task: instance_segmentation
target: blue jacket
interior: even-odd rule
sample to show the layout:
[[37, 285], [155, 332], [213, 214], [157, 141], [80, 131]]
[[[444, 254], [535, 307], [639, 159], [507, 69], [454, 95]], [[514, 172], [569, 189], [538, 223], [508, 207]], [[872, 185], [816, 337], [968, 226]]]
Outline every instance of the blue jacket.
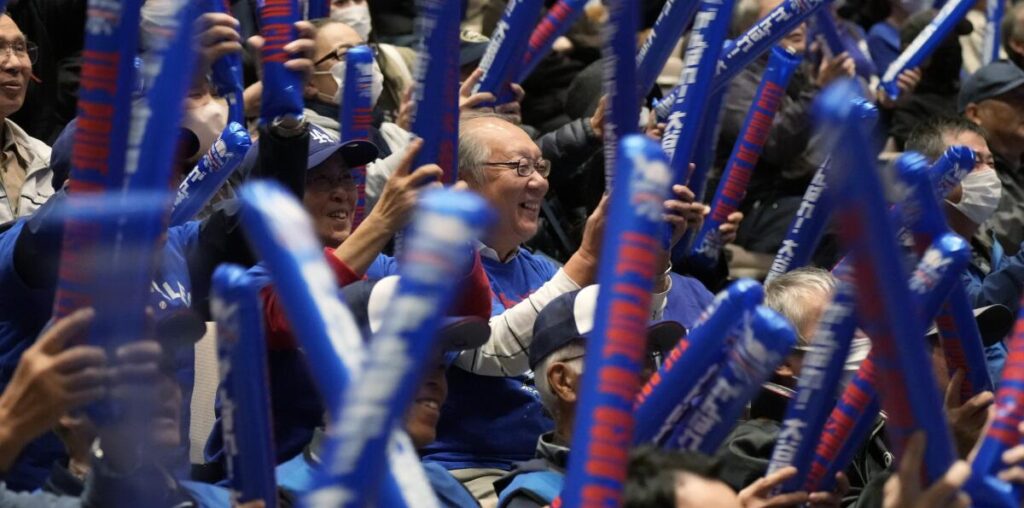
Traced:
[[[995, 304], [1000, 304], [1009, 308], [1015, 316], [1019, 308], [1020, 296], [1024, 290], [1024, 245], [1014, 256], [1004, 256], [1004, 250], [998, 241], [993, 240], [991, 249], [988, 253], [987, 260], [979, 259], [983, 247], [976, 242], [971, 242], [975, 253], [975, 261], [970, 265], [962, 278], [973, 307], [977, 308]], [[985, 268], [985, 260], [989, 266]]]
[[[1024, 249], [1020, 250], [1013, 256], [1005, 256], [1002, 245], [992, 237], [990, 239], [992, 247], [988, 251], [978, 240], [972, 240], [973, 261], [962, 275], [962, 280], [973, 308], [977, 308], [998, 304], [1005, 306], [1016, 316], [1020, 306], [1020, 296], [1024, 290]], [[985, 348], [986, 360], [991, 378], [997, 387], [1008, 356], [1008, 350], [1004, 341]]]
[[[0, 234], [0, 312], [0, 390], [6, 387], [23, 353], [34, 341], [51, 315], [54, 294], [52, 284], [42, 289], [32, 288], [15, 269], [16, 256], [32, 255], [43, 266], [56, 266], [63, 229], [55, 216], [61, 211], [64, 195], [60, 192], [30, 218], [18, 220]], [[188, 261], [197, 243], [199, 224], [192, 222], [169, 230], [148, 304], [154, 309], [157, 319], [167, 313], [192, 305], [192, 288]], [[47, 433], [27, 446], [5, 477], [8, 487], [17, 490], [32, 490], [40, 487], [46, 479], [52, 464], [65, 456], [64, 446], [53, 434]], [[176, 377], [183, 392], [183, 427], [187, 428], [194, 371], [194, 355], [191, 348], [181, 348], [175, 360]]]
[[707, 307], [712, 303], [714, 296], [703, 284], [693, 277], [685, 276], [673, 272], [669, 274], [672, 280], [672, 286], [667, 297], [666, 306], [664, 310], [663, 319], [677, 322], [681, 324], [688, 330], [692, 330]]
[[515, 465], [515, 469], [494, 483], [499, 499], [498, 508], [511, 508], [540, 507], [549, 505], [561, 493], [568, 464], [569, 448], [555, 442], [554, 433], [546, 433], [537, 440], [535, 458]]
[[[469, 492], [445, 469], [436, 464], [423, 463], [424, 472], [442, 507], [451, 508], [470, 508], [480, 506]], [[302, 494], [313, 487], [318, 464], [312, 456], [306, 450], [291, 459], [277, 466], [276, 471], [277, 482], [279, 487], [297, 494]]]

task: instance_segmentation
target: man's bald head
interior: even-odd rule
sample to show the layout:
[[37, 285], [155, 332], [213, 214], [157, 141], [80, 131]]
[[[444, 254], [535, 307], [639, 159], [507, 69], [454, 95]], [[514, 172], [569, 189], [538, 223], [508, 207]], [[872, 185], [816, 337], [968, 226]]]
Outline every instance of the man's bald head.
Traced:
[[495, 147], [521, 145], [527, 144], [536, 147], [529, 135], [520, 127], [502, 115], [493, 113], [471, 113], [462, 115], [460, 120], [459, 143], [459, 169], [464, 178], [471, 186], [480, 184], [485, 181], [483, 171], [483, 165], [490, 159]]

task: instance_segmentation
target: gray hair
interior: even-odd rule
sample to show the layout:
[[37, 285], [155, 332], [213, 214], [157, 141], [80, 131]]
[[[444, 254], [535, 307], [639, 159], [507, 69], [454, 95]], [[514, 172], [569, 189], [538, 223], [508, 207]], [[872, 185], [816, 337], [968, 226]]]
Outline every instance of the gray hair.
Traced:
[[947, 147], [946, 143], [943, 137], [947, 135], [955, 137], [965, 132], [973, 132], [983, 139], [988, 140], [988, 135], [984, 128], [965, 118], [958, 116], [950, 116], [946, 115], [931, 118], [915, 127], [908, 136], [905, 145], [905, 150], [917, 152], [921, 154], [929, 160], [934, 161], [943, 155]]
[[482, 169], [485, 163], [491, 155], [489, 148], [476, 137], [473, 129], [464, 128], [467, 122], [477, 119], [492, 118], [515, 124], [507, 115], [484, 111], [468, 111], [460, 115], [458, 143], [458, 165], [460, 176], [472, 186], [486, 182]]
[[808, 324], [809, 316], [809, 303], [814, 299], [831, 298], [837, 286], [837, 279], [829, 272], [823, 269], [814, 267], [803, 267], [774, 278], [765, 285], [764, 292], [764, 305], [778, 312], [791, 322], [798, 333], [799, 346], [808, 346], [810, 337], [804, 337], [800, 331]]
[[752, 26], [759, 20], [762, 0], [739, 0], [734, 7], [734, 11], [730, 29], [730, 38], [736, 38]]
[[[554, 363], [559, 362], [565, 363], [578, 375], [583, 373], [585, 346], [583, 340], [575, 340], [550, 354], [539, 362], [534, 372], [534, 382], [544, 408], [553, 418], [557, 416], [558, 400], [549, 383], [547, 375], [549, 370]], [[564, 361], [570, 358], [575, 358], [567, 362]]]

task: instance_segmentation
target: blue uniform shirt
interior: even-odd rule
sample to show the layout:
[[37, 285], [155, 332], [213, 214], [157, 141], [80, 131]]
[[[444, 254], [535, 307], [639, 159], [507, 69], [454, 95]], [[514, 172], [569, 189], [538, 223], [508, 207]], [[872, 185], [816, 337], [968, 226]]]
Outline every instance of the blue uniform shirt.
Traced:
[[[6, 387], [23, 352], [34, 342], [51, 315], [54, 295], [52, 289], [39, 290], [28, 287], [14, 270], [14, 248], [17, 241], [30, 225], [22, 218], [0, 235], [0, 311], [0, 389]], [[190, 306], [192, 298], [187, 259], [197, 244], [199, 225], [193, 222], [169, 229], [159, 268], [151, 289], [149, 304], [154, 310], [158, 320], [163, 313]], [[5, 477], [9, 487], [18, 490], [31, 490], [41, 487], [49, 474], [50, 465], [65, 455], [64, 446], [53, 434], [48, 433], [27, 446]], [[188, 408], [194, 376], [193, 350], [182, 347], [176, 360], [177, 370], [176, 376], [183, 393], [183, 429], [188, 427]], [[44, 210], [50, 210], [59, 204], [59, 200], [53, 200], [53, 204]], [[59, 243], [59, 239], [52, 239], [44, 243]]]
[[[447, 377], [449, 389], [448, 398], [442, 409], [437, 431], [437, 440], [424, 450], [425, 461], [438, 463], [449, 469], [482, 468], [497, 468], [509, 470], [515, 462], [532, 459], [538, 435], [553, 429], [553, 423], [543, 412], [538, 393], [529, 377], [493, 377], [476, 375], [456, 367], [448, 370]], [[554, 263], [521, 248], [517, 254], [505, 263], [483, 256], [482, 263], [490, 284], [492, 295], [492, 315], [498, 315], [521, 301], [539, 288], [557, 273]]]

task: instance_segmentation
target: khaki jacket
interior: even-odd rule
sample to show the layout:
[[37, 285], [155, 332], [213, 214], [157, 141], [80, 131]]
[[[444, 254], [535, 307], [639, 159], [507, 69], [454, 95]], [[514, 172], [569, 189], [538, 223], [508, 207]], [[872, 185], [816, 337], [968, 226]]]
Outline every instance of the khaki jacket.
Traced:
[[9, 201], [5, 188], [0, 184], [0, 223], [11, 221], [18, 217], [29, 215], [35, 211], [55, 193], [52, 184], [52, 172], [49, 166], [51, 148], [43, 142], [30, 136], [16, 124], [5, 118], [3, 122], [4, 135], [0, 139], [13, 139], [19, 155], [26, 163], [26, 176], [18, 203], [16, 216], [13, 212], [14, 208]]

